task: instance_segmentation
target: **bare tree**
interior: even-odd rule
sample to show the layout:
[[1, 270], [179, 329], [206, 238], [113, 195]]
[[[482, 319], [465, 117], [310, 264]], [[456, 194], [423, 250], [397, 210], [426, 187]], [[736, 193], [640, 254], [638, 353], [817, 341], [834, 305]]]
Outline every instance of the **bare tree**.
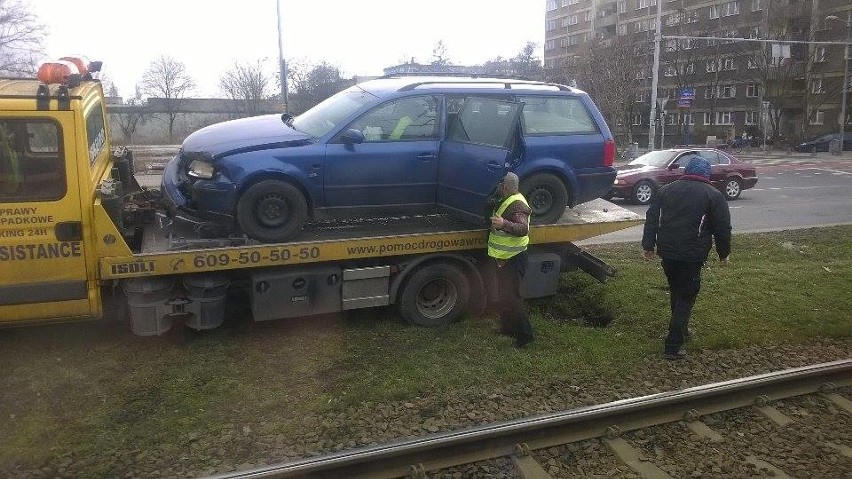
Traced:
[[262, 102], [270, 97], [268, 88], [273, 78], [263, 70], [263, 60], [258, 60], [253, 63], [247, 63], [235, 62], [231, 70], [227, 71], [220, 77], [219, 86], [228, 98], [236, 101], [237, 109], [236, 113], [241, 116], [251, 116], [259, 114], [262, 110]]
[[37, 16], [30, 12], [28, 3], [18, 0], [0, 0], [0, 75], [11, 76], [32, 76], [36, 70], [36, 60], [43, 55], [43, 43], [46, 27], [38, 21]]
[[526, 78], [538, 80], [543, 80], [544, 74], [541, 60], [536, 54], [537, 44], [534, 42], [527, 42], [522, 49], [512, 60], [513, 65], [516, 75]]
[[136, 85], [135, 92], [135, 96], [126, 100], [124, 104], [132, 108], [124, 110], [116, 116], [118, 126], [122, 131], [125, 142], [129, 144], [133, 143], [133, 136], [139, 124], [144, 122], [144, 102], [142, 98], [142, 93], [139, 85]]
[[318, 64], [312, 64], [303, 59], [289, 61], [288, 77], [293, 90], [288, 107], [289, 111], [296, 114], [303, 112], [347, 86], [342, 83], [341, 73], [338, 67], [323, 61]]
[[433, 58], [431, 62], [432, 65], [450, 65], [451, 63], [447, 57], [447, 48], [443, 41], [444, 40], [439, 40], [433, 49], [432, 54]]
[[179, 111], [182, 101], [185, 97], [195, 86], [194, 82], [187, 72], [184, 64], [168, 56], [161, 56], [150, 64], [143, 76], [142, 83], [142, 91], [150, 98], [158, 98], [163, 106], [167, 117], [169, 140], [174, 141], [173, 133], [175, 120]]
[[[607, 45], [596, 40], [592, 41], [579, 57], [574, 68], [578, 85], [593, 97], [609, 125], [617, 125], [629, 121], [635, 107], [635, 99], [639, 86], [637, 80], [636, 57], [642, 54], [640, 46], [620, 36]], [[632, 141], [632, 134], [627, 127], [628, 141]]]

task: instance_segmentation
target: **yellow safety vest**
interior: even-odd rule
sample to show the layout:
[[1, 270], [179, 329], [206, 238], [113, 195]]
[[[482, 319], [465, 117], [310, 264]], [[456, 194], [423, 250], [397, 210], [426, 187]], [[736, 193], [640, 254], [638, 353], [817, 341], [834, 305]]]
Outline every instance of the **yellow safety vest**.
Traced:
[[[489, 234], [488, 247], [488, 256], [498, 259], [509, 259], [518, 254], [526, 250], [529, 242], [529, 236], [513, 236], [503, 231], [492, 229]], [[520, 201], [524, 204], [528, 206], [527, 201], [521, 193], [517, 193], [506, 198], [493, 214], [500, 217], [508, 207], [516, 201]]]

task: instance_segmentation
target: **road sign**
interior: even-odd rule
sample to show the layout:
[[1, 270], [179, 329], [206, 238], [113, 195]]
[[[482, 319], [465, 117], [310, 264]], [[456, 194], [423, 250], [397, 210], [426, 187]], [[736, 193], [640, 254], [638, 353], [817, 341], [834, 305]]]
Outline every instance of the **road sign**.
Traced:
[[691, 87], [685, 87], [679, 89], [678, 98], [678, 107], [683, 108], [690, 108], [695, 97], [695, 88]]

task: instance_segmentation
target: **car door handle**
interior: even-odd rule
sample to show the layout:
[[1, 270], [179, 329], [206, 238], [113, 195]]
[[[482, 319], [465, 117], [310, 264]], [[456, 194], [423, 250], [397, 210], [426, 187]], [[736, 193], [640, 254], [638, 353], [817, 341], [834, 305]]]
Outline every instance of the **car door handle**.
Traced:
[[421, 161], [432, 161], [436, 159], [437, 155], [433, 153], [422, 153], [418, 155], [417, 154], [417, 159]]
[[485, 165], [488, 170], [495, 171], [504, 167], [499, 163], [492, 161], [488, 162]]

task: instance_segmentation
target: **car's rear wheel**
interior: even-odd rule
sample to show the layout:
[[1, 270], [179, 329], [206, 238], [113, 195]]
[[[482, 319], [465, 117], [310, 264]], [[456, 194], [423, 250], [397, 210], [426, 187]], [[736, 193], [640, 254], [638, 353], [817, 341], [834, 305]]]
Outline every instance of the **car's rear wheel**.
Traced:
[[632, 201], [637, 204], [644, 205], [650, 203], [656, 193], [656, 189], [650, 181], [644, 180], [636, 184], [633, 190]]
[[307, 203], [301, 191], [291, 184], [276, 180], [264, 180], [248, 188], [239, 200], [237, 208], [237, 222], [244, 233], [254, 239], [266, 243], [286, 241], [296, 235], [301, 229], [307, 219]]
[[725, 197], [729, 200], [733, 200], [739, 197], [742, 191], [742, 182], [737, 178], [729, 178], [725, 183], [724, 191]]
[[532, 221], [536, 223], [550, 224], [556, 222], [562, 215], [568, 203], [568, 191], [564, 183], [556, 176], [546, 173], [533, 174], [521, 182], [519, 189], [526, 199], [532, 211]]

